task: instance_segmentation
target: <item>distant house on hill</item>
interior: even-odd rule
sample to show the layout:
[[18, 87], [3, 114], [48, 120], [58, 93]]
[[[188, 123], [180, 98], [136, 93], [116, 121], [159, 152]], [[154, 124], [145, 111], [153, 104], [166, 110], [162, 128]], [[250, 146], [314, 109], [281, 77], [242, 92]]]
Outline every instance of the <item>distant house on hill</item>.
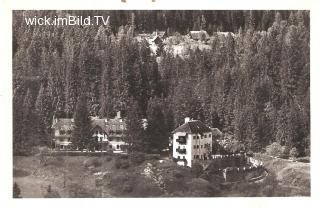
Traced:
[[[124, 139], [124, 133], [126, 129], [125, 121], [121, 117], [120, 111], [118, 112], [116, 117], [112, 119], [93, 117], [91, 117], [91, 134], [93, 139], [97, 139], [98, 143], [94, 150], [100, 151], [101, 150], [106, 151], [104, 150], [122, 151], [126, 149], [127, 144]], [[54, 148], [57, 150], [70, 150], [74, 148], [71, 141], [72, 132], [74, 128], [74, 120], [72, 119], [60, 118], [62, 119], [54, 119], [53, 125], [52, 127], [54, 135], [53, 142], [54, 140]]]
[[185, 123], [174, 130], [173, 133], [172, 143], [173, 149], [173, 158], [177, 159], [177, 164], [181, 165], [185, 165], [191, 167], [192, 165], [192, 161], [197, 159], [204, 160], [209, 159], [210, 155], [212, 151], [212, 130], [199, 120], [192, 120], [188, 117], [185, 118]]
[[154, 37], [157, 36], [161, 38], [161, 39], [165, 39], [169, 36], [168, 35], [166, 31], [156, 31], [152, 33], [153, 38]]
[[198, 40], [202, 41], [206, 41], [210, 39], [210, 38], [209, 34], [205, 31], [203, 30], [199, 30], [201, 31], [190, 31], [188, 34], [189, 37], [194, 40], [198, 41]]

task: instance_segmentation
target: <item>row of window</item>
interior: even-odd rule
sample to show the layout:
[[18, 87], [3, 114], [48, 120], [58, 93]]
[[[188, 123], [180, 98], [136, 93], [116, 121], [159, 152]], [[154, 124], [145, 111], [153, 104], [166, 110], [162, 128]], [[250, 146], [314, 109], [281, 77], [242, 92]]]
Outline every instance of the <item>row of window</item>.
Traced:
[[204, 154], [199, 156], [200, 155], [194, 155], [194, 159], [207, 159], [207, 157], [205, 153]]
[[[201, 139], [206, 138], [211, 138], [211, 134], [206, 135], [208, 134], [203, 135], [205, 136], [201, 136]], [[193, 139], [200, 139], [200, 136], [193, 136]]]
[[182, 158], [179, 156], [178, 155], [177, 159], [185, 159], [185, 156], [182, 156]]
[[193, 149], [194, 148], [195, 149], [199, 149], [199, 146], [200, 146], [200, 147], [202, 150], [205, 146], [206, 147], [210, 148], [211, 144], [204, 144], [206, 145], [194, 145]]
[[71, 130], [66, 130], [68, 131], [62, 130], [59, 131], [59, 132], [61, 135], [68, 134], [70, 135], [72, 132]]

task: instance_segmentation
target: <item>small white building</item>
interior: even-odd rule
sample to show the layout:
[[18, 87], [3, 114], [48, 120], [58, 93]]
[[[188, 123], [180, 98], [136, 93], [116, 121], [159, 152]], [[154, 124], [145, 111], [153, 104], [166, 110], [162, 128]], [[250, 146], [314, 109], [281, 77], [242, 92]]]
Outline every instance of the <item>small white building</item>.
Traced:
[[177, 164], [181, 165], [185, 165], [191, 167], [192, 165], [192, 161], [197, 159], [204, 160], [209, 159], [210, 155], [212, 151], [212, 130], [199, 120], [192, 120], [188, 117], [185, 118], [185, 123], [177, 128], [173, 132], [173, 137], [172, 141], [173, 151], [173, 158], [177, 158]]

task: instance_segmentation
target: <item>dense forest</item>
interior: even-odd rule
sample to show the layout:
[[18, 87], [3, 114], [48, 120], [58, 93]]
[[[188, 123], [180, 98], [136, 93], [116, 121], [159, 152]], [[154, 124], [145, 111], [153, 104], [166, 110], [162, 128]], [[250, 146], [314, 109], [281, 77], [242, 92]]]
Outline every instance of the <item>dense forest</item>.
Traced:
[[[139, 131], [127, 135], [132, 140], [142, 136], [146, 144], [164, 148], [171, 131], [183, 122], [183, 118], [187, 116], [201, 120], [211, 127], [216, 127], [245, 145], [249, 150], [260, 151], [274, 141], [289, 148], [296, 147], [301, 156], [309, 153], [310, 137], [310, 113], [309, 16], [309, 11], [13, 11], [13, 140], [14, 152], [29, 150], [33, 146], [49, 144], [52, 117], [77, 117], [77, 106], [86, 103], [89, 115], [112, 118], [119, 109], [128, 117], [128, 128], [133, 129], [137, 128], [135, 123], [142, 118], [148, 118], [148, 130], [146, 135]], [[166, 30], [169, 35], [187, 34], [189, 30], [206, 30], [212, 37], [211, 50], [190, 50], [187, 58], [172, 55], [169, 51], [163, 51], [158, 58], [152, 55], [147, 41], [138, 42], [134, 37], [140, 33], [150, 33], [156, 30]], [[63, 16], [67, 14], [88, 16], [89, 15], [110, 15], [110, 24], [106, 26], [27, 26], [23, 18], [36, 16]], [[236, 35], [218, 37], [216, 31], [232, 32]]]

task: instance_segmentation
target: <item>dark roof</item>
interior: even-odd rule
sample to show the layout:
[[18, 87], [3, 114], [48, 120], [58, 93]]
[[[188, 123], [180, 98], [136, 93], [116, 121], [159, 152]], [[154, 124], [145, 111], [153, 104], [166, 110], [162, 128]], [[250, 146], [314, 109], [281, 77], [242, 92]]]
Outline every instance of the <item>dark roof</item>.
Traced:
[[205, 125], [205, 124], [200, 121], [196, 120], [193, 120], [186, 123], [185, 123], [174, 130], [173, 133], [181, 132], [192, 133], [190, 134], [195, 134], [199, 133], [199, 134], [207, 132], [211, 132], [211, 129]]
[[212, 135], [215, 136], [222, 136], [222, 132], [217, 128], [211, 128], [212, 131]]
[[[108, 134], [110, 134], [122, 132], [126, 129], [126, 124], [124, 120], [116, 118], [112, 119], [107, 119], [93, 118], [92, 117], [91, 122], [92, 129], [94, 129], [98, 126], [100, 128], [105, 132]], [[53, 124], [52, 128], [60, 130], [65, 130], [65, 131], [69, 130], [73, 130], [74, 124], [73, 120], [69, 118], [59, 118], [56, 123]], [[122, 124], [122, 128], [121, 126]]]

